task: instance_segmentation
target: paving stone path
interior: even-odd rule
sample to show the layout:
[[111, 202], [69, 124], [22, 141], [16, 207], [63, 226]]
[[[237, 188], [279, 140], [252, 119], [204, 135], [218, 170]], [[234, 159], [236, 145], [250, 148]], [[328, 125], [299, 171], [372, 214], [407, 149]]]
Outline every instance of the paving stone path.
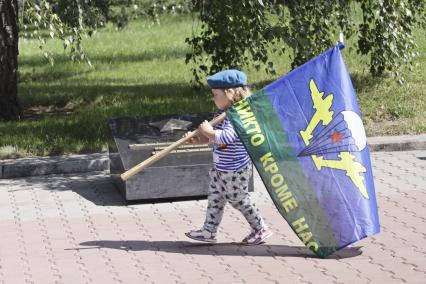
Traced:
[[426, 151], [408, 151], [404, 152], [374, 152], [372, 158], [382, 231], [379, 235], [360, 241], [350, 248], [344, 249], [327, 259], [316, 258], [305, 248], [276, 211], [259, 178], [255, 177], [256, 191], [252, 195], [263, 214], [267, 223], [275, 233], [264, 245], [248, 247], [231, 243], [240, 241], [248, 232], [248, 227], [239, 213], [228, 205], [218, 237], [220, 243], [215, 245], [194, 242], [184, 237], [184, 232], [202, 225], [207, 200], [126, 205], [122, 198], [111, 184], [107, 173], [99, 172], [84, 174], [58, 175], [0, 180], [0, 283], [159, 283], [380, 283], [426, 283]]

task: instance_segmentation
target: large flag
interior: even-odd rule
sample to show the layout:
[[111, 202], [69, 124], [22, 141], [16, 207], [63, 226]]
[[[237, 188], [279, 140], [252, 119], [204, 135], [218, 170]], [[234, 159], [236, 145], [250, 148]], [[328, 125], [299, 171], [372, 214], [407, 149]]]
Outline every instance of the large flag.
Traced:
[[278, 210], [303, 243], [318, 256], [325, 257], [340, 249], [368, 236], [379, 232], [380, 228], [369, 152], [366, 142], [366, 137], [354, 89], [340, 52], [343, 45], [339, 44], [326, 52], [294, 70], [251, 96], [237, 103], [227, 110], [227, 115], [237, 131]]

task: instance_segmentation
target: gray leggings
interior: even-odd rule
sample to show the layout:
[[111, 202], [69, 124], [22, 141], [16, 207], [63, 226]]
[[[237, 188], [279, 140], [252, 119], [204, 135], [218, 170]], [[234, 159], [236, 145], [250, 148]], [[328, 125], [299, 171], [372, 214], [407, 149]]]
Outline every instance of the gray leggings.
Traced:
[[204, 228], [212, 233], [216, 233], [223, 216], [224, 208], [227, 201], [236, 209], [240, 211], [249, 223], [251, 228], [256, 230], [262, 228], [264, 224], [264, 222], [257, 207], [251, 201], [248, 191], [248, 183], [252, 172], [250, 163], [248, 166], [234, 172], [226, 172], [218, 171], [214, 168], [210, 170], [210, 175], [211, 179], [208, 197], [208, 204]]

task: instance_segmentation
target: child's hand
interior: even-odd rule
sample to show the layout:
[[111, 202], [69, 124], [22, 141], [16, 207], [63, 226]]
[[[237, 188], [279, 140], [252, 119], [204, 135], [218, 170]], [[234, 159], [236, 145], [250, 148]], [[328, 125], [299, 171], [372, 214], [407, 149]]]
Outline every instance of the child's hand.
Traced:
[[[194, 144], [198, 144], [200, 141], [199, 136], [195, 136], [186, 141], [186, 143]], [[192, 133], [190, 130], [189, 132], [185, 133], [183, 137], [186, 137]]]
[[214, 138], [215, 133], [213, 128], [206, 119], [199, 127], [200, 132], [205, 136], [211, 139]]

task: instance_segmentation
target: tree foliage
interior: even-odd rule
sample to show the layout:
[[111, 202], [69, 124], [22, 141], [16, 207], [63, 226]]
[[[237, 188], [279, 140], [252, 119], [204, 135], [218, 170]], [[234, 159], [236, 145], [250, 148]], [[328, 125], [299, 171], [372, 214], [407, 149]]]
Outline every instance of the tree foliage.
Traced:
[[[425, 8], [425, 0], [354, 0], [350, 1], [338, 0], [309, 0], [305, 1], [289, 0], [285, 1], [275, 0], [264, 1], [260, 0], [220, 0], [214, 1], [196, 0], [193, 9], [199, 16], [201, 23], [201, 31], [187, 40], [193, 50], [187, 56], [187, 62], [193, 62], [192, 72], [197, 83], [202, 76], [225, 68], [239, 67], [243, 64], [251, 64], [259, 69], [261, 63], [270, 74], [274, 72], [273, 64], [269, 61], [267, 45], [271, 43], [280, 43], [281, 49], [290, 48], [292, 52], [292, 64], [293, 68], [320, 54], [335, 43], [341, 30], [347, 38], [356, 33], [360, 34], [357, 51], [370, 56], [370, 70], [373, 76], [380, 76], [388, 71], [401, 80], [399, 69], [410, 66], [417, 55], [416, 47], [413, 37], [413, 31], [416, 26], [426, 27]], [[356, 24], [354, 20], [358, 7], [360, 7], [363, 19], [361, 23]]]
[[23, 11], [23, 33], [28, 33], [33, 37], [37, 38], [39, 42], [39, 48], [43, 51], [43, 55], [53, 64], [53, 57], [44, 47], [46, 43], [46, 39], [42, 32], [46, 30], [50, 38], [58, 38], [63, 41], [64, 49], [69, 49], [72, 60], [85, 60], [90, 64], [82, 45], [82, 37], [89, 32], [84, 22], [89, 18], [85, 18], [85, 13], [81, 4], [84, 0], [67, 1], [69, 5], [75, 5], [72, 15], [66, 8], [60, 13], [58, 13], [58, 7], [63, 3], [60, 1], [53, 6], [48, 0], [28, 0], [24, 2]]
[[[267, 64], [267, 71], [273, 72], [272, 62], [268, 62], [267, 51], [268, 42], [263, 33], [271, 28], [266, 19], [266, 10], [262, 1], [195, 1], [194, 8], [199, 14], [200, 19], [202, 23], [201, 28], [202, 30], [200, 34], [186, 40], [192, 47], [192, 53], [187, 55], [186, 62], [192, 62], [194, 65], [192, 72], [196, 81], [200, 81], [200, 74], [207, 73], [216, 72], [224, 68], [239, 68], [243, 65], [251, 62], [258, 67], [262, 64]], [[207, 57], [201, 55], [208, 54]]]
[[282, 34], [280, 33], [273, 35], [283, 41], [292, 49], [294, 54], [292, 65], [293, 68], [304, 63], [315, 56], [321, 54], [327, 48], [335, 44], [339, 32], [344, 30], [347, 35], [353, 34], [353, 23], [350, 14], [350, 1], [303, 1], [303, 6], [301, 1], [292, 0], [286, 2], [288, 22], [278, 23], [287, 32]]
[[401, 81], [403, 80], [399, 72], [400, 66], [407, 66], [412, 67], [414, 58], [418, 55], [417, 46], [413, 37], [414, 28], [418, 25], [424, 26], [426, 24], [425, 15], [425, 1], [411, 0], [402, 1], [398, 0], [374, 1], [360, 0], [363, 13], [363, 21], [360, 26], [359, 51], [363, 54], [370, 54], [370, 71], [375, 76], [379, 76], [388, 70]]
[[[289, 0], [217, 0], [213, 1], [199, 0], [58, 0], [26, 0], [24, 8], [24, 27], [33, 26], [32, 35], [38, 38], [43, 53], [51, 62], [53, 58], [43, 47], [47, 39], [40, 34], [40, 29], [46, 29], [50, 37], [63, 40], [65, 50], [69, 48], [72, 60], [85, 60], [90, 64], [81, 43], [83, 36], [89, 35], [109, 21], [114, 22], [118, 28], [124, 28], [131, 19], [139, 17], [149, 17], [155, 21], [159, 21], [159, 16], [163, 13], [195, 12], [201, 25], [200, 32], [185, 40], [193, 48], [186, 58], [186, 63], [192, 63], [192, 71], [195, 81], [199, 83], [203, 76], [226, 68], [240, 68], [245, 65], [252, 65], [258, 69], [264, 67], [267, 73], [275, 74], [275, 70], [268, 53], [270, 44], [277, 43], [281, 51], [287, 49], [291, 50], [293, 68], [321, 53], [336, 42], [339, 32], [344, 32], [346, 39], [357, 33], [359, 37], [357, 51], [370, 57], [370, 70], [373, 76], [379, 76], [389, 72], [402, 81], [399, 71], [406, 66], [411, 67], [417, 54], [417, 47], [413, 38], [413, 32], [416, 26], [426, 27], [426, 0], [309, 0], [305, 1]], [[361, 13], [362, 19], [360, 23], [353, 21], [357, 13]]]

